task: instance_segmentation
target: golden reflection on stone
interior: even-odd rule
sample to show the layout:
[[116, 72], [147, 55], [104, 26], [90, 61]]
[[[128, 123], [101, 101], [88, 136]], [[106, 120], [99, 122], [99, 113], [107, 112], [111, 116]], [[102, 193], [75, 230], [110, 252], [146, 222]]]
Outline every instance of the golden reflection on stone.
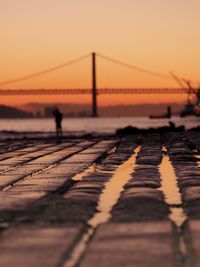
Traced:
[[197, 163], [199, 168], [200, 166], [200, 155], [195, 155], [195, 156], [199, 161]]
[[[166, 203], [170, 206], [170, 213], [169, 217], [171, 221], [173, 221], [178, 227], [182, 227], [181, 226], [187, 218], [185, 213], [182, 207], [177, 207], [178, 205], [182, 205], [182, 201], [180, 192], [177, 184], [177, 180], [175, 172], [168, 155], [163, 155], [163, 158], [159, 168], [161, 176], [161, 186], [159, 189], [163, 192], [165, 199]], [[162, 147], [162, 151], [167, 152], [167, 151], [166, 147]], [[171, 206], [176, 205], [176, 208]]]
[[137, 147], [134, 154], [114, 171], [113, 175], [109, 182], [106, 183], [105, 187], [100, 196], [97, 209], [97, 213], [88, 221], [89, 228], [75, 248], [70, 258], [64, 265], [64, 267], [74, 267], [84, 252], [88, 242], [94, 233], [96, 228], [101, 224], [106, 222], [110, 219], [113, 206], [115, 205], [120, 197], [120, 195], [123, 190], [124, 185], [128, 182], [131, 177], [131, 174], [134, 170], [137, 155], [142, 147]]
[[111, 216], [111, 211], [113, 207], [117, 202], [119, 198], [125, 184], [130, 180], [131, 176], [130, 176], [134, 169], [135, 165], [136, 157], [140, 150], [140, 146], [135, 149], [135, 152], [130, 158], [117, 168], [112, 177], [108, 183], [106, 183], [105, 188], [100, 196], [100, 197], [97, 208], [98, 212], [94, 216], [88, 223], [92, 226], [95, 227], [99, 224], [108, 221]]
[[95, 171], [96, 164], [93, 164], [81, 172], [72, 177], [72, 180], [76, 181], [80, 181], [86, 176]]

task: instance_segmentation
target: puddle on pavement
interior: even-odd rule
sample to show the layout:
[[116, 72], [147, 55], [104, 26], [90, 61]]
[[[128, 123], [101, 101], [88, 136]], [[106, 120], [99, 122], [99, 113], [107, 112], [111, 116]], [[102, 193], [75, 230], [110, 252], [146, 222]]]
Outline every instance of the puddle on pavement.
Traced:
[[115, 152], [117, 148], [117, 146], [115, 146], [111, 148], [107, 153], [109, 155]]
[[183, 266], [184, 262], [183, 260], [187, 257], [188, 257], [187, 248], [186, 250], [187, 245], [183, 237], [183, 232], [182, 227], [184, 223], [187, 219], [187, 217], [182, 207], [182, 200], [180, 192], [178, 187], [177, 180], [175, 172], [168, 155], [167, 154], [167, 150], [164, 146], [162, 149], [163, 155], [162, 161], [159, 168], [161, 177], [161, 185], [160, 189], [163, 193], [165, 198], [165, 202], [169, 205], [170, 209], [170, 213], [169, 218], [175, 225], [176, 226], [175, 231], [176, 233], [174, 237], [176, 241], [175, 240], [176, 246], [177, 262], [177, 266]]
[[195, 159], [196, 158], [198, 159], [197, 163], [199, 168], [200, 166], [200, 155], [195, 155]]
[[72, 177], [72, 180], [75, 181], [79, 181], [83, 180], [84, 177], [95, 171], [96, 165], [95, 163], [91, 165], [87, 168], [81, 172]]
[[[170, 161], [169, 156], [165, 154], [166, 155], [163, 155], [162, 161], [159, 168], [160, 169], [161, 179], [161, 185], [160, 189], [163, 193], [165, 198], [165, 202], [170, 206], [170, 213], [169, 217], [171, 221], [175, 223], [176, 226], [180, 229], [180, 228], [183, 224], [187, 218], [185, 213], [182, 207], [182, 201], [181, 196], [177, 183], [176, 175], [173, 167]], [[162, 150], [162, 152], [167, 152], [166, 148], [164, 146]]]
[[105, 223], [111, 218], [111, 213], [112, 209], [119, 199], [122, 191], [124, 190], [124, 186], [131, 178], [131, 174], [134, 170], [137, 155], [142, 147], [138, 147], [134, 150], [134, 154], [126, 161], [117, 168], [113, 173], [113, 175], [109, 182], [106, 183], [103, 192], [101, 193], [97, 208], [98, 212], [88, 221], [89, 228], [73, 251], [70, 259], [65, 262], [64, 267], [75, 267], [78, 262], [85, 251], [87, 247], [89, 241], [93, 235], [96, 229], [100, 224]]
[[133, 169], [135, 166], [136, 157], [140, 149], [140, 147], [139, 147], [135, 149], [135, 153], [130, 158], [117, 168], [112, 177], [108, 183], [106, 183], [105, 188], [100, 196], [100, 197], [97, 208], [98, 212], [94, 216], [88, 223], [91, 227], [96, 227], [98, 224], [103, 223], [109, 220], [111, 216], [111, 211], [113, 207], [117, 202], [119, 198], [121, 193], [124, 189], [124, 185], [133, 177], [130, 176], [133, 171]]
[[[81, 172], [72, 177], [72, 180], [75, 181], [79, 181], [83, 180], [84, 177], [96, 171], [102, 173], [108, 173], [108, 171], [104, 172], [105, 171], [101, 170], [100, 166], [99, 166], [95, 163], [94, 163], [87, 168]], [[109, 155], [115, 151], [117, 147], [118, 146], [115, 146], [113, 147], [106, 152], [107, 155]]]

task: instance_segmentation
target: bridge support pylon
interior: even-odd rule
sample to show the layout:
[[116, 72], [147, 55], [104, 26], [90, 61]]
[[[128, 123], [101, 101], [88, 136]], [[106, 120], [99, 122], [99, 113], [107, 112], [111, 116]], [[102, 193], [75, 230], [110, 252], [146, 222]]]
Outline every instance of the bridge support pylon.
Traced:
[[98, 117], [98, 113], [97, 100], [97, 96], [96, 79], [96, 55], [93, 51], [92, 56], [92, 117]]

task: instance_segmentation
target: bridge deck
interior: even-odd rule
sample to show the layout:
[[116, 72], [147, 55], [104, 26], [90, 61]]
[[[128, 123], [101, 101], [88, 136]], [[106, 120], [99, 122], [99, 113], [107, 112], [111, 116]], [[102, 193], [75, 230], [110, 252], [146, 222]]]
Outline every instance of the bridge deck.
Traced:
[[[191, 91], [187, 88], [181, 88], [183, 89], [177, 88], [99, 88], [101, 89], [97, 89], [97, 94], [187, 94]], [[0, 95], [52, 95], [59, 95], [70, 94], [74, 95], [79, 94], [92, 94], [92, 89], [86, 89], [88, 88], [82, 89], [78, 88], [72, 89], [62, 89], [57, 88], [53, 89], [0, 89]], [[199, 89], [195, 89], [196, 93]]]

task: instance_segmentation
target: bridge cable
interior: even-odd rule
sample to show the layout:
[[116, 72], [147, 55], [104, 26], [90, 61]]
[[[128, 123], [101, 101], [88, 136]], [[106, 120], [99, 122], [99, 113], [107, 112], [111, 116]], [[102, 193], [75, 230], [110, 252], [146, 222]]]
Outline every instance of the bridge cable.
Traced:
[[49, 68], [45, 70], [28, 75], [24, 76], [14, 79], [2, 82], [0, 82], [0, 86], [15, 83], [20, 82], [37, 77], [47, 74], [51, 72], [53, 72], [66, 67], [76, 63], [92, 55], [90, 54], [86, 54], [88, 55], [85, 55], [76, 59], [72, 60], [56, 66], [54, 67]]
[[139, 72], [147, 73], [148, 74], [162, 78], [170, 80], [173, 80], [170, 76], [160, 73], [152, 71], [138, 67], [127, 63], [122, 62], [118, 60], [114, 59], [108, 57], [97, 53], [96, 55], [99, 56], [99, 57], [116, 64], [121, 65], [125, 67], [133, 69]]

